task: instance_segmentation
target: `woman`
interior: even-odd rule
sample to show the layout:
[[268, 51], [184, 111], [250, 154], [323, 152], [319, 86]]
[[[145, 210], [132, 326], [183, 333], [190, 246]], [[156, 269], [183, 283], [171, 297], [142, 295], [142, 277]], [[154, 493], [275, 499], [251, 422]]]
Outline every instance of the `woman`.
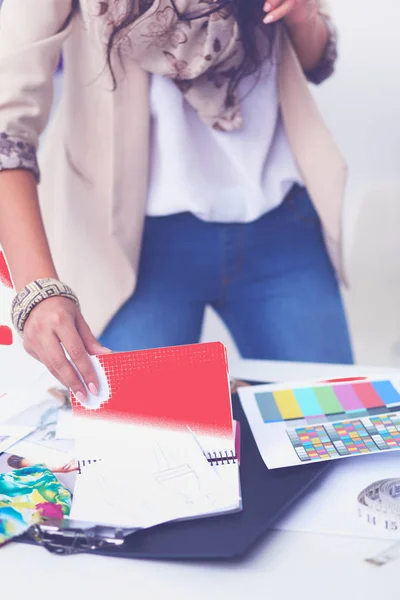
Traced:
[[[28, 352], [41, 361], [83, 401], [87, 391], [64, 356], [61, 343], [72, 358], [91, 392], [96, 393], [98, 383], [87, 354], [130, 349], [190, 343], [199, 339], [205, 305], [211, 304], [227, 323], [243, 356], [268, 359], [352, 362], [345, 317], [334, 269], [340, 274], [340, 211], [346, 175], [345, 165], [312, 100], [305, 78], [318, 83], [332, 73], [336, 55], [336, 42], [329, 15], [318, 0], [212, 0], [82, 0], [78, 2], [54, 0], [5, 0], [0, 11], [0, 168], [0, 236], [18, 293], [13, 308], [13, 319]], [[47, 123], [52, 97], [52, 76], [63, 49], [64, 85], [60, 108], [50, 127], [43, 151], [38, 203], [37, 139]]]

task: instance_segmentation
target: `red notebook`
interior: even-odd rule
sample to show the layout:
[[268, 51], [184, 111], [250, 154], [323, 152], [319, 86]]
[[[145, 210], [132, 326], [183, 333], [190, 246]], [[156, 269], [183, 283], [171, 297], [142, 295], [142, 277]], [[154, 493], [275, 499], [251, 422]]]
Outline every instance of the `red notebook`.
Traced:
[[131, 352], [108, 354], [96, 357], [97, 371], [100, 376], [100, 392], [98, 397], [88, 394], [87, 407], [81, 405], [72, 394], [74, 415], [83, 418], [104, 419], [125, 423], [136, 423], [173, 428], [189, 427], [199, 434], [208, 434], [229, 438], [233, 436], [232, 414], [227, 359], [225, 347], [218, 342]]
[[[240, 505], [240, 489], [231, 402], [226, 350], [220, 342], [104, 355], [92, 358], [100, 381], [100, 390], [97, 396], [89, 394], [84, 406], [72, 395], [72, 400], [77, 442], [77, 457], [82, 463], [87, 461], [98, 465], [103, 452], [112, 457], [115, 467], [124, 463], [125, 474], [131, 468], [138, 473], [138, 456], [143, 459], [142, 471], [157, 469], [157, 482], [188, 470], [188, 463], [197, 464], [197, 480], [202, 479], [204, 490], [210, 482], [204, 483], [210, 473], [206, 473], [209, 468], [214, 471], [239, 501], [238, 505], [231, 503], [230, 510]], [[199, 463], [188, 448], [188, 437], [195, 440], [203, 465]], [[146, 480], [149, 486], [149, 496], [152, 483]], [[89, 469], [85, 469], [81, 476], [86, 475]], [[130, 461], [125, 460], [127, 454], [131, 457]], [[184, 446], [187, 455], [182, 456]], [[126, 524], [127, 518], [123, 522], [114, 524]]]

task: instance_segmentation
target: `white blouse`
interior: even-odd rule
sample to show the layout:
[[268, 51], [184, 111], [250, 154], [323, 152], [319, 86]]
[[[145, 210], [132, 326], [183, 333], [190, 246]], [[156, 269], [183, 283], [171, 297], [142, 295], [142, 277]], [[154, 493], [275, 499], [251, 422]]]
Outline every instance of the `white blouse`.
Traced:
[[151, 84], [151, 162], [147, 216], [161, 216], [184, 212], [190, 212], [203, 220], [215, 222], [251, 222], [280, 205], [294, 183], [303, 184], [289, 144], [280, 114], [279, 105], [276, 60], [271, 60], [264, 66], [260, 75], [247, 77], [240, 84], [239, 90], [242, 100], [243, 128], [232, 132], [221, 132], [213, 130], [201, 121], [196, 112], [186, 101], [174, 82], [167, 78], [153, 74]]

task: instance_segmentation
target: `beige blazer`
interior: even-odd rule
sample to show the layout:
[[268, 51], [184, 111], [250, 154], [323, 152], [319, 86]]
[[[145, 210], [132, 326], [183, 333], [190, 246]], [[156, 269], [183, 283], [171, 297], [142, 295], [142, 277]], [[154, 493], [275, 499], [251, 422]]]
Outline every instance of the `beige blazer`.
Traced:
[[[149, 140], [149, 76], [133, 63], [129, 63], [126, 73], [116, 64], [119, 85], [112, 93], [109, 71], [105, 67], [104, 51], [93, 19], [95, 0], [81, 0], [81, 12], [67, 23], [72, 0], [5, 0], [0, 12], [0, 131], [11, 132], [35, 144], [47, 124], [52, 103], [52, 78], [62, 47], [64, 59], [64, 78], [62, 100], [48, 130], [40, 155], [41, 180], [39, 194], [44, 221], [54, 259], [60, 278], [71, 286], [79, 296], [84, 316], [97, 336], [107, 323], [134, 291], [136, 281], [147, 195]], [[346, 178], [346, 165], [314, 102], [298, 60], [287, 37], [282, 35], [279, 67], [279, 86], [281, 109], [289, 140], [301, 172], [322, 222], [328, 249], [339, 275], [344, 278], [340, 252], [342, 203]]]

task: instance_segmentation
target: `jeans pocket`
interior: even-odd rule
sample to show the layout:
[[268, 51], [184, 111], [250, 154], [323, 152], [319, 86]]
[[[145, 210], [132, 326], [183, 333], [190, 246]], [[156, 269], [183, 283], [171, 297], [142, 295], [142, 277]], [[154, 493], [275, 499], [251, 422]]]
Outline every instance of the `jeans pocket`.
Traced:
[[296, 219], [305, 223], [314, 224], [319, 224], [319, 217], [314, 205], [306, 188], [295, 184], [286, 197], [285, 202], [291, 215]]

